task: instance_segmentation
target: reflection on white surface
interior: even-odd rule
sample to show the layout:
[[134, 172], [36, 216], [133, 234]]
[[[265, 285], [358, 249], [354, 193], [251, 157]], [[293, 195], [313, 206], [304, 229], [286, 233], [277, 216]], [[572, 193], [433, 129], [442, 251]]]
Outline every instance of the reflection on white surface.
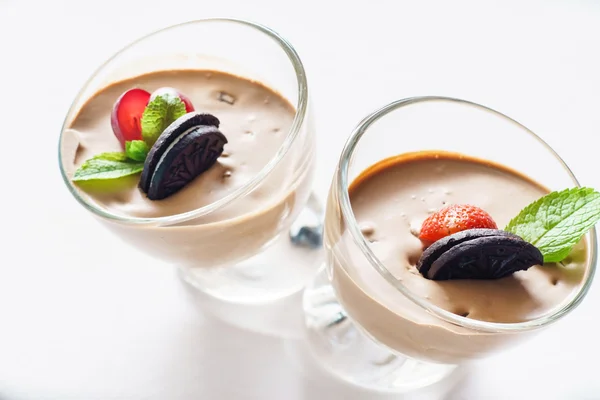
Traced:
[[[303, 375], [308, 382], [318, 382], [321, 384], [317, 388], [308, 386], [314, 389], [310, 395], [304, 394], [306, 399], [314, 399], [326, 398], [323, 393], [323, 388], [330, 388], [334, 391], [335, 395], [348, 400], [355, 400], [367, 398], [378, 400], [396, 399], [397, 400], [439, 400], [446, 399], [458, 385], [464, 382], [465, 378], [469, 374], [470, 370], [464, 367], [450, 378], [429, 387], [401, 394], [395, 393], [376, 393], [364, 388], [343, 383], [331, 375], [316, 362], [305, 342], [289, 340], [285, 342], [285, 354]], [[325, 383], [329, 381], [329, 385]]]
[[215, 318], [231, 326], [243, 331], [253, 332], [273, 337], [278, 337], [294, 339], [301, 339], [303, 330], [303, 319], [301, 301], [301, 291], [278, 301], [264, 304], [243, 304], [226, 302], [207, 295], [186, 283], [182, 277], [182, 288], [188, 295], [188, 300], [198, 307], [199, 311], [210, 317]]

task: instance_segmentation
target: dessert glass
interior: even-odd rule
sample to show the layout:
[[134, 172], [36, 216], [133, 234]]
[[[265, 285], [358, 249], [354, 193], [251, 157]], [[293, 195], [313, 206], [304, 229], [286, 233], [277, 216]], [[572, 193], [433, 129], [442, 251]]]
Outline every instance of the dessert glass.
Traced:
[[[263, 169], [243, 186], [218, 201], [181, 214], [154, 218], [139, 218], [112, 214], [76, 189], [61, 162], [61, 172], [65, 183], [76, 200], [88, 210], [108, 228], [137, 249], [179, 267], [185, 280], [212, 298], [235, 304], [266, 304], [300, 291], [314, 274], [321, 234], [317, 217], [308, 210], [301, 236], [289, 234], [300, 230], [293, 225], [307, 204], [314, 206], [318, 202], [310, 201], [315, 149], [314, 131], [305, 72], [299, 56], [289, 42], [267, 27], [250, 22], [232, 19], [204, 19], [172, 26], [150, 34], [132, 43], [117, 53], [98, 69], [80, 91], [67, 114], [63, 127], [63, 134], [84, 103], [97, 92], [114, 82], [160, 70], [218, 70], [262, 83], [276, 91], [293, 105], [295, 113], [291, 127], [281, 147]], [[238, 217], [220, 221], [217, 213], [227, 208], [235, 208], [237, 203], [258, 190], [266, 190], [271, 174], [284, 167], [289, 173], [281, 195], [274, 196], [272, 204]], [[203, 222], [202, 217], [210, 216], [211, 223]]]
[[[536, 319], [517, 323], [495, 323], [469, 319], [444, 310], [413, 293], [393, 276], [368, 245], [353, 214], [348, 189], [352, 181], [366, 168], [385, 158], [407, 152], [430, 150], [442, 150], [461, 153], [497, 162], [527, 175], [550, 190], [560, 190], [579, 185], [577, 179], [553, 149], [531, 131], [511, 118], [484, 106], [458, 99], [439, 97], [416, 97], [396, 101], [376, 111], [361, 121], [351, 134], [342, 152], [329, 193], [325, 215], [324, 242], [326, 261], [313, 283], [305, 289], [304, 300], [308, 346], [316, 359], [330, 372], [354, 384], [382, 391], [408, 391], [431, 385], [451, 375], [456, 367], [517, 344], [565, 316], [583, 300], [591, 284], [596, 265], [596, 234], [593, 228], [586, 235], [588, 264], [581, 284], [573, 294], [550, 312]], [[382, 290], [374, 292], [364, 289], [364, 279], [369, 279]], [[367, 277], [365, 271], [372, 271]]]

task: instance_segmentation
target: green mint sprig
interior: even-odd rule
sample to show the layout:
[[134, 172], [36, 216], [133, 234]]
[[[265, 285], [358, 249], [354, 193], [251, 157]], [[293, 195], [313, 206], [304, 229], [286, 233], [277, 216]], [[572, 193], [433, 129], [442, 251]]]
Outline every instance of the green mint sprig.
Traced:
[[139, 161], [144, 162], [148, 154], [150, 147], [142, 140], [135, 140], [133, 141], [127, 141], [125, 145], [125, 154], [131, 159], [135, 161]]
[[125, 153], [119, 152], [110, 152], [97, 155], [85, 161], [75, 172], [72, 180], [76, 182], [80, 181], [99, 180], [116, 179], [141, 172], [144, 166], [144, 162], [130, 159]]
[[150, 101], [144, 111], [141, 120], [142, 139], [150, 146], [153, 145], [164, 130], [168, 126], [177, 119], [186, 114], [186, 109], [185, 104], [180, 98], [173, 94], [169, 93], [163, 93]]
[[508, 224], [504, 230], [516, 234], [539, 249], [544, 257], [544, 263], [560, 262], [568, 256], [574, 245], [578, 243], [586, 232], [600, 220], [600, 193], [590, 188], [574, 188], [557, 192], [553, 192], [537, 200], [526, 207], [514, 218]]
[[142, 136], [143, 140], [126, 141], [124, 152], [112, 152], [99, 154], [87, 160], [75, 171], [72, 180], [76, 182], [99, 180], [112, 180], [139, 173], [143, 170], [145, 160], [151, 147], [162, 133], [167, 126], [186, 113], [185, 103], [178, 97], [170, 93], [162, 93], [150, 101], [144, 110], [141, 121]]

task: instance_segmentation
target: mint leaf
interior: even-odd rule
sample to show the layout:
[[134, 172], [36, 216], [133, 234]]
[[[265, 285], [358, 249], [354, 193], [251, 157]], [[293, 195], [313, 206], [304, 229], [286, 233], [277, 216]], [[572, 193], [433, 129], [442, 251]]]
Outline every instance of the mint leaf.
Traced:
[[125, 153], [116, 152], [114, 153], [103, 153], [85, 161], [75, 172], [72, 180], [75, 181], [102, 180], [115, 179], [141, 172], [144, 166], [143, 162], [133, 160], [129, 159]]
[[95, 156], [90, 159], [90, 160], [95, 159], [100, 159], [110, 161], [127, 161], [128, 158], [126, 154], [122, 152], [106, 152]]
[[152, 146], [167, 126], [186, 113], [185, 103], [181, 99], [175, 95], [170, 93], [163, 93], [149, 102], [144, 111], [141, 120], [142, 137], [149, 146]]
[[590, 188], [575, 188], [557, 192], [553, 192], [539, 199], [526, 207], [514, 218], [510, 221], [504, 230], [518, 235], [538, 248], [544, 256], [544, 262], [559, 262], [568, 256], [572, 248], [590, 228], [594, 226], [600, 219], [600, 193]]
[[131, 159], [135, 161], [145, 161], [147, 155], [149, 150], [149, 146], [142, 140], [136, 140], [132, 141], [127, 141], [125, 144], [125, 152], [127, 156]]

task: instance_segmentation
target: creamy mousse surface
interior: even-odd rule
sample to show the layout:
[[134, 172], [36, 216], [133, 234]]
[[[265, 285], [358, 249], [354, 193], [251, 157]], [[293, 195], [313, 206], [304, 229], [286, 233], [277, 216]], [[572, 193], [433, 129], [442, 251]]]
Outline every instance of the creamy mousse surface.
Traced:
[[486, 210], [495, 220], [499, 228], [503, 227], [527, 205], [548, 193], [547, 189], [513, 172], [471, 159], [462, 159], [446, 156], [436, 158], [431, 154], [424, 153], [420, 155], [400, 157], [377, 165], [356, 180], [349, 191], [353, 211], [374, 252], [384, 264], [409, 290], [440, 307], [457, 314], [484, 321], [497, 322], [520, 322], [536, 318], [546, 313], [563, 301], [580, 285], [585, 267], [586, 258], [567, 259], [562, 266], [553, 264], [534, 266], [528, 270], [518, 272], [509, 277], [496, 280], [459, 280], [437, 281], [426, 279], [420, 274], [415, 265], [422, 253], [422, 244], [418, 237], [421, 224], [430, 214], [449, 204], [472, 204]]
[[[220, 120], [219, 130], [228, 138], [223, 152], [215, 164], [176, 193], [162, 200], [150, 200], [138, 186], [140, 175], [133, 175], [117, 185], [107, 192], [83, 181], [72, 184], [85, 200], [117, 216], [150, 218], [170, 216], [194, 210], [213, 203], [231, 194], [258, 176], [265, 166], [274, 158], [289, 134], [296, 110], [286, 98], [261, 83], [223, 72], [208, 70], [163, 70], [113, 83], [97, 92], [82, 106], [63, 133], [61, 141], [62, 165], [68, 178], [89, 158], [104, 152], [124, 151], [111, 128], [111, 114], [113, 106], [121, 94], [132, 88], [139, 88], [151, 93], [162, 87], [170, 87], [189, 97], [197, 113], [210, 113]], [[146, 224], [130, 224], [102, 218], [107, 227], [131, 244], [153, 256], [168, 262], [191, 267], [207, 267], [226, 265], [238, 262], [258, 253], [291, 223], [308, 197], [312, 175], [313, 137], [311, 131], [302, 131], [275, 168], [248, 194], [238, 198], [216, 211], [174, 224], [156, 224], [151, 220]]]
[[[131, 88], [138, 87], [150, 92], [162, 87], [173, 87], [185, 94], [191, 101], [197, 111], [215, 115], [221, 122], [219, 129], [228, 139], [224, 152], [216, 164], [177, 193], [163, 200], [152, 201], [132, 182], [125, 190], [105, 192], [98, 190], [85, 190], [103, 208], [118, 215], [138, 217], [159, 217], [178, 214], [210, 204], [228, 195], [255, 177], [274, 156], [287, 135], [295, 114], [293, 106], [277, 93], [259, 83], [217, 71], [181, 70], [177, 71], [159, 71], [112, 84], [95, 95], [83, 106], [63, 136], [63, 162], [70, 176], [87, 159], [102, 152], [123, 151], [112, 130], [110, 117], [113, 105], [120, 95]], [[273, 171], [277, 177], [270, 180], [269, 184], [217, 217], [211, 216], [204, 220], [231, 218], [259, 208], [281, 192], [286, 187], [282, 183], [289, 171], [282, 171]]]
[[[504, 167], [453, 153], [435, 152], [420, 152], [407, 154], [385, 160], [367, 169], [352, 184], [349, 191], [352, 210], [371, 249], [388, 270], [413, 294], [457, 315], [482, 321], [508, 323], [527, 321], [546, 314], [564, 302], [581, 285], [587, 264], [587, 247], [584, 240], [578, 244], [569, 257], [559, 265], [535, 266], [507, 277], [495, 280], [458, 280], [436, 281], [427, 279], [420, 274], [416, 266], [424, 248], [418, 236], [421, 225], [428, 216], [450, 204], [470, 204], [480, 207], [493, 217], [499, 228], [503, 227], [527, 205], [548, 193], [547, 189], [523, 176]], [[430, 314], [405, 297], [389, 283], [359, 254], [347, 254], [334, 244], [336, 237], [335, 228], [330, 228], [329, 246], [333, 248], [332, 267], [333, 284], [340, 300], [350, 315], [368, 332], [380, 341], [406, 354], [431, 361], [454, 363], [477, 357], [515, 339], [516, 335], [487, 334], [449, 324]], [[346, 231], [338, 239], [338, 244], [345, 241]]]

